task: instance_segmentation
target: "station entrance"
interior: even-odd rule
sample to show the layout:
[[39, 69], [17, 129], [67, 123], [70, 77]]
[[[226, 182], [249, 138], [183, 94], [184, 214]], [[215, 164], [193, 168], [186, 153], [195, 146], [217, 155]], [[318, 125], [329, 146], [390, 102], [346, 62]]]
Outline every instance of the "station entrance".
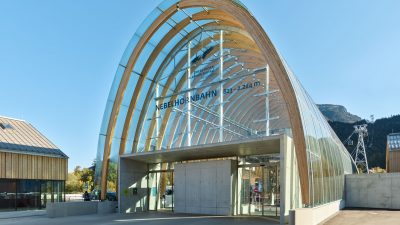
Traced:
[[229, 216], [236, 215], [273, 217], [282, 220], [288, 216], [288, 210], [284, 205], [294, 204], [300, 196], [288, 195], [290, 189], [298, 190], [298, 180], [290, 177], [289, 171], [296, 167], [292, 157], [294, 149], [289, 137], [283, 135], [272, 137], [266, 137], [260, 140], [249, 140], [248, 142], [234, 143], [177, 149], [167, 151], [138, 153], [121, 157], [120, 162], [119, 209], [123, 212], [156, 211], [169, 211], [179, 213], [187, 213], [213, 215], [224, 215]]
[[[279, 174], [280, 170], [279, 165], [279, 155], [260, 155], [262, 156], [232, 157], [232, 159], [237, 165], [235, 173], [237, 174], [237, 185], [236, 192], [234, 197], [236, 205], [235, 215], [246, 215], [263, 216], [278, 217], [280, 212], [280, 195]], [[174, 173], [174, 169], [166, 170], [153, 170], [149, 171], [147, 176], [148, 186], [148, 193], [147, 197], [149, 211], [174, 211]], [[255, 159], [262, 160], [262, 163], [248, 163], [249, 158], [251, 162]], [[170, 163], [172, 168], [174, 163]], [[206, 192], [201, 194], [211, 194]], [[211, 159], [217, 161], [219, 159]]]

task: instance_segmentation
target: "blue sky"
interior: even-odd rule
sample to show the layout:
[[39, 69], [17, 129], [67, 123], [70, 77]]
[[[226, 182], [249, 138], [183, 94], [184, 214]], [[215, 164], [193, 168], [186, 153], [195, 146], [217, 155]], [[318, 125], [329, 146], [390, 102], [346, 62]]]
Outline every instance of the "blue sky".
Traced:
[[[106, 100], [117, 65], [130, 38], [144, 19], [160, 1], [156, 0], [137, 1], [129, 0], [108, 1], [50, 0], [0, 0], [0, 85], [1, 89], [0, 106], [0, 115], [24, 119], [30, 122], [65, 152], [70, 157], [69, 170], [73, 169], [76, 165], [89, 166], [96, 155], [98, 135]], [[400, 0], [383, 0], [290, 1], [242, 0], [259, 21], [316, 103], [330, 103], [343, 105], [351, 112], [365, 118], [372, 114], [377, 118], [400, 114], [399, 93], [400, 75], [398, 68], [400, 64]]]

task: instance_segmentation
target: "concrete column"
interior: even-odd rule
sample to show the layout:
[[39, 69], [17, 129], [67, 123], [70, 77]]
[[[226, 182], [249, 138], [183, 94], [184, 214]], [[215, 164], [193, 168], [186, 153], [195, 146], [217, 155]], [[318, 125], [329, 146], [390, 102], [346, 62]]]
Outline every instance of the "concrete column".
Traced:
[[292, 172], [294, 168], [293, 166], [295, 158], [293, 140], [286, 135], [282, 135], [280, 143], [280, 224], [288, 223], [289, 217], [289, 210], [294, 208], [293, 202], [295, 201], [292, 197], [291, 191], [293, 191], [294, 184], [292, 184], [293, 179], [292, 178], [293, 174]]
[[148, 206], [147, 197], [147, 164], [142, 162], [135, 161], [133, 160], [120, 157], [119, 161], [118, 186], [118, 197], [119, 201], [118, 204], [118, 208], [120, 213], [125, 213], [147, 211]]

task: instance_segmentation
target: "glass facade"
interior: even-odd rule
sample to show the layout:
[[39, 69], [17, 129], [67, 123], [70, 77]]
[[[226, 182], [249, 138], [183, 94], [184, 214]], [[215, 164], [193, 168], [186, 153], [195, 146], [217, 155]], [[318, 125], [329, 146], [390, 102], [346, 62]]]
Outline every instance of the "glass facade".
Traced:
[[65, 181], [37, 180], [30, 180], [8, 179], [0, 179], [0, 211], [20, 210], [35, 209], [41, 209], [46, 207], [47, 202], [60, 202], [65, 201]]
[[311, 98], [294, 75], [286, 63], [282, 58], [295, 92], [299, 107], [305, 137], [307, 154], [308, 168], [310, 202], [307, 206], [311, 207], [341, 199], [344, 191], [344, 175], [354, 173], [354, 164], [350, 155], [330, 126]]
[[[138, 152], [165, 151], [184, 147], [242, 140], [256, 139], [260, 137], [283, 134], [293, 137], [292, 118], [299, 118], [303, 128], [305, 147], [304, 151], [307, 156], [307, 165], [299, 165], [307, 168], [308, 174], [307, 186], [309, 199], [303, 205], [311, 207], [341, 199], [343, 194], [344, 174], [352, 172], [352, 162], [349, 155], [303, 87], [280, 56], [267, 60], [264, 51], [254, 39], [250, 30], [229, 12], [231, 8], [240, 7], [249, 19], [254, 19], [239, 1], [222, 1], [214, 7], [209, 4], [199, 7], [200, 2], [191, 6], [176, 0], [167, 0], [162, 3], [147, 17], [133, 36], [119, 63], [108, 98], [99, 137], [96, 170], [96, 182], [103, 189], [109, 188], [108, 181], [116, 182], [116, 176], [110, 176], [111, 171], [115, 171], [119, 155]], [[282, 85], [282, 79], [277, 70], [270, 68], [269, 64], [278, 64], [284, 66], [284, 74], [289, 82], [289, 86]], [[295, 101], [288, 104], [287, 92], [294, 91]], [[290, 115], [289, 107], [297, 107], [301, 115]]]

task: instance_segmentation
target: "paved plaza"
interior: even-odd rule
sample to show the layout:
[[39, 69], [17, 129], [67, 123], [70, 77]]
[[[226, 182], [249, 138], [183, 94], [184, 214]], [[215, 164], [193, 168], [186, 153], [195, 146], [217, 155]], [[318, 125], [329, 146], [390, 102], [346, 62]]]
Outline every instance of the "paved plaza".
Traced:
[[337, 215], [323, 224], [324, 225], [361, 225], [359, 224], [366, 225], [400, 225], [400, 211], [378, 210], [362, 210], [355, 209], [353, 210], [344, 210], [340, 211]]
[[[223, 225], [275, 225], [279, 223], [273, 219], [262, 217], [242, 217], [238, 216], [234, 217], [224, 216], [210, 216], [161, 212], [154, 212], [131, 214], [116, 214], [97, 215], [99, 214], [54, 218], [48, 218], [44, 210], [38, 210], [36, 211], [4, 212], [0, 212], [0, 225], [16, 225], [20, 224], [39, 225], [69, 225], [73, 224], [98, 225], [114, 224], [119, 225], [129, 224], [152, 225], [185, 225], [189, 224], [196, 225], [210, 225], [214, 224]], [[376, 210], [343, 210], [331, 219], [320, 225], [380, 225], [396, 225], [400, 224], [400, 211]]]
[[42, 214], [21, 217], [17, 218], [13, 217], [7, 218], [0, 218], [0, 225], [16, 225], [20, 224], [39, 225], [69, 225], [73, 224], [76, 225], [80, 224], [91, 225], [105, 225], [111, 224], [120, 225], [129, 224], [152, 225], [185, 225], [189, 224], [198, 225], [213, 225], [211, 224], [226, 225], [275, 225], [279, 223], [270, 219], [261, 217], [238, 217], [216, 216], [193, 215], [189, 214], [179, 214], [156, 212], [151, 212], [147, 213], [127, 214], [114, 214], [100, 215], [96, 214], [90, 215], [55, 218], [47, 218], [47, 216]]

